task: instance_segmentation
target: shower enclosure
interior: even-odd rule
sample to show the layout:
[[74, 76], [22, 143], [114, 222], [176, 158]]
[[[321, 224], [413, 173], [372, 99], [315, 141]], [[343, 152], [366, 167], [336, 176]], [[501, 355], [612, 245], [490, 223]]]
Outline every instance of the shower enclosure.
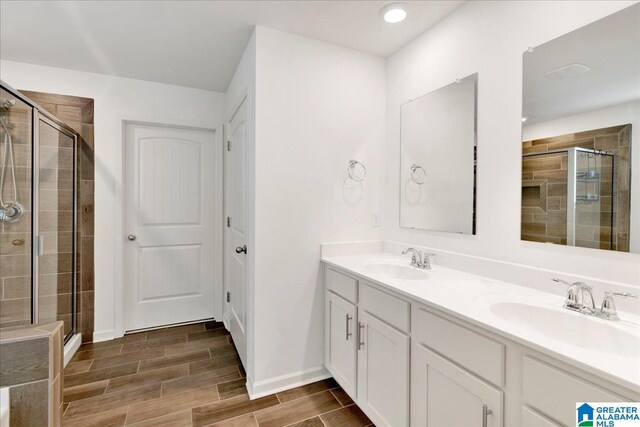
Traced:
[[[561, 149], [523, 154], [523, 163], [527, 171], [533, 171], [533, 179], [523, 180], [522, 197], [523, 208], [542, 208], [543, 214], [534, 213], [535, 224], [546, 227], [542, 234], [549, 241], [572, 246], [595, 247], [611, 250], [614, 246], [614, 235], [616, 204], [614, 200], [615, 191], [614, 154], [600, 150], [574, 147]], [[523, 227], [529, 226], [526, 233], [523, 229], [523, 240], [540, 240], [532, 230], [531, 224], [526, 222], [524, 216], [528, 214], [523, 211]]]
[[64, 322], [65, 343], [76, 333], [77, 229], [77, 155], [78, 135], [74, 130], [9, 86], [0, 82], [0, 304], [0, 328], [32, 324], [41, 324], [59, 320]]

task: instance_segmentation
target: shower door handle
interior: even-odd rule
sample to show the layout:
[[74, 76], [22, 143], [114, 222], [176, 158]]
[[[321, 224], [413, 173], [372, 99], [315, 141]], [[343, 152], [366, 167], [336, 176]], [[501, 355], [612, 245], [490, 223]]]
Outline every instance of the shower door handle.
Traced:
[[129, 241], [134, 241], [138, 238], [134, 235], [128, 235], [128, 237], [127, 237]]

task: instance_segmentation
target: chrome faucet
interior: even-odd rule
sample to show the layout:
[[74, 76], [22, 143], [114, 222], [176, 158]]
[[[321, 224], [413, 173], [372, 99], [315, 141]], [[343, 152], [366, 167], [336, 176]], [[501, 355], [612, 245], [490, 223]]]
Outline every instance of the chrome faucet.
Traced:
[[[607, 320], [619, 320], [615, 303], [614, 297], [637, 298], [637, 295], [626, 292], [619, 292], [605, 291], [605, 296], [600, 308], [596, 308], [593, 296], [593, 288], [583, 282], [576, 282], [572, 283], [553, 277], [553, 281], [565, 284], [569, 287], [566, 294], [566, 298], [563, 307], [575, 311], [585, 314], [592, 315]], [[590, 302], [590, 306], [585, 305], [585, 297], [588, 297], [587, 302]]]
[[[585, 283], [583, 282], [578, 282], [570, 283], [561, 279], [553, 278], [552, 280], [556, 282], [562, 283], [568, 286], [564, 306], [562, 307], [575, 311], [588, 314], [595, 314], [596, 310], [593, 294], [593, 288]], [[591, 304], [589, 308], [585, 304], [585, 296], [588, 296]]]
[[423, 267], [422, 254], [420, 251], [412, 247], [411, 247], [402, 251], [402, 255], [406, 255], [407, 254], [412, 253], [411, 266], [415, 266], [421, 268]]
[[598, 316], [602, 318], [608, 320], [619, 320], [619, 317], [617, 313], [617, 310], [614, 299], [614, 296], [626, 298], [638, 298], [636, 294], [625, 292], [618, 292], [606, 291]]
[[429, 270], [431, 269], [431, 261], [430, 257], [437, 255], [433, 253], [424, 254], [420, 251], [411, 247], [403, 250], [402, 254], [404, 255], [412, 253], [411, 266], [413, 266], [424, 269]]

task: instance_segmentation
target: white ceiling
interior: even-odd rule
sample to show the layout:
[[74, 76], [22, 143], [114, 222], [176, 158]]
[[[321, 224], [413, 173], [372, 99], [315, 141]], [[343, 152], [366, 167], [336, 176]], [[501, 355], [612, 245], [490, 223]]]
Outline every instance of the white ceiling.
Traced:
[[[625, 9], [535, 48], [532, 53], [524, 53], [523, 116], [528, 118], [526, 123], [530, 124], [619, 104], [640, 99], [640, 3]], [[592, 69], [587, 72], [571, 78], [549, 78], [545, 73], [572, 64], [584, 64]]]
[[13, 1], [1, 0], [0, 5], [0, 58], [4, 59], [119, 76], [224, 92], [227, 88], [255, 24], [345, 46], [384, 57], [388, 56], [432, 26], [465, 2], [461, 1], [408, 1], [408, 18], [400, 24], [388, 24], [379, 18], [378, 11], [390, 1], [97, 1]]

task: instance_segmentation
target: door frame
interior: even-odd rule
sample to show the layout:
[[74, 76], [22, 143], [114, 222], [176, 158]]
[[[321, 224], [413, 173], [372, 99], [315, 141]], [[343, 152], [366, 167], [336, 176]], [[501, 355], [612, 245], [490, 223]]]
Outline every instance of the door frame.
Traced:
[[[114, 177], [114, 227], [116, 235], [116, 242], [113, 249], [114, 276], [115, 280], [113, 292], [114, 308], [114, 337], [97, 337], [101, 340], [122, 337], [126, 333], [125, 326], [125, 265], [124, 258], [126, 241], [125, 236], [126, 194], [125, 188], [126, 180], [125, 172], [126, 150], [126, 127], [130, 124], [162, 127], [209, 132], [213, 135], [214, 151], [216, 155], [215, 162], [214, 204], [216, 208], [214, 212], [214, 228], [216, 235], [216, 240], [223, 242], [224, 233], [223, 222], [223, 155], [223, 126], [219, 125], [214, 127], [207, 123], [182, 121], [178, 122], [174, 119], [118, 114], [116, 118], [116, 126], [120, 140], [120, 144], [115, 144], [115, 161], [117, 173]], [[221, 245], [214, 245], [214, 258], [215, 265], [214, 292], [219, 298], [215, 301], [213, 313], [214, 318], [222, 318], [224, 298], [222, 251]]]

